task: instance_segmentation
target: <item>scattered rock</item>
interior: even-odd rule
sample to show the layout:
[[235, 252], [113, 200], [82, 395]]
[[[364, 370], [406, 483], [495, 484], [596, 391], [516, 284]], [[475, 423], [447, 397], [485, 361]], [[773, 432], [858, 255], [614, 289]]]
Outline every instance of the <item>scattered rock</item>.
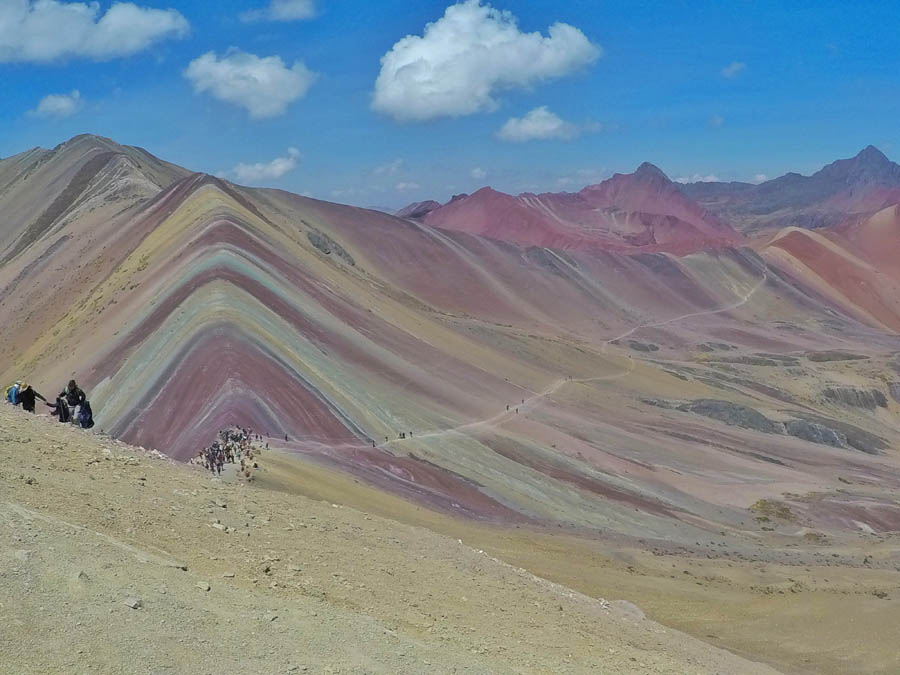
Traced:
[[900, 383], [889, 383], [889, 392], [891, 396], [896, 402], [900, 403]]
[[659, 350], [659, 346], [655, 344], [642, 342], [635, 340], [628, 340], [628, 346], [632, 349], [636, 351], [647, 352], [655, 352]]
[[32, 551], [28, 550], [17, 550], [14, 554], [15, 558], [22, 562], [27, 562], [31, 560], [33, 555]]
[[628, 601], [624, 600], [616, 600], [611, 602], [611, 605], [617, 608], [630, 619], [637, 621], [641, 621], [646, 618], [645, 614], [639, 607]]
[[338, 257], [344, 260], [349, 266], [356, 266], [355, 259], [339, 244], [326, 234], [312, 227], [307, 233], [307, 237], [310, 243], [317, 249], [326, 255], [330, 255], [333, 253]]
[[672, 402], [660, 399], [656, 399], [644, 397], [640, 397], [639, 401], [647, 405], [648, 405], [665, 409], [676, 409], [676, 404]]
[[819, 351], [807, 352], [805, 355], [808, 360], [814, 362], [846, 361], [847, 360], [864, 360], [870, 358], [867, 356], [839, 350], [828, 350], [826, 351]]
[[222, 575], [225, 578], [233, 578], [235, 577], [235, 573], [233, 572], [227, 572]]
[[780, 429], [777, 425], [761, 413], [750, 407], [725, 401], [712, 399], [699, 399], [678, 406], [678, 410], [701, 415], [715, 419], [729, 425], [756, 430], [767, 433], [778, 433]]
[[727, 351], [738, 348], [736, 346], [725, 343], [715, 342], [707, 342], [698, 345], [698, 350], [702, 352]]
[[142, 599], [135, 597], [129, 597], [124, 600], [124, 604], [132, 609], [139, 609], [143, 606]]
[[790, 420], [785, 424], [785, 428], [788, 434], [814, 443], [832, 446], [838, 448], [848, 448], [849, 446], [846, 435], [842, 433], [824, 425], [806, 420]]
[[209, 583], [201, 581], [195, 584], [195, 587], [201, 590], [202, 591], [207, 592], [211, 590], [211, 587]]
[[850, 447], [868, 454], [876, 454], [880, 451], [889, 447], [889, 443], [881, 437], [848, 423], [833, 419], [807, 415], [797, 416], [802, 419], [820, 424], [840, 432], [845, 436]]
[[852, 387], [829, 387], [823, 390], [824, 397], [829, 400], [835, 402], [848, 406], [861, 408], [869, 410], [874, 410], [878, 407], [885, 408], [888, 404], [886, 396], [882, 392], [877, 389], [865, 390]]
[[712, 359], [709, 361], [714, 362], [743, 365], [773, 367], [786, 366], [794, 366], [799, 364], [798, 360], [792, 357], [784, 357], [776, 355], [760, 354], [756, 355], [745, 355]]

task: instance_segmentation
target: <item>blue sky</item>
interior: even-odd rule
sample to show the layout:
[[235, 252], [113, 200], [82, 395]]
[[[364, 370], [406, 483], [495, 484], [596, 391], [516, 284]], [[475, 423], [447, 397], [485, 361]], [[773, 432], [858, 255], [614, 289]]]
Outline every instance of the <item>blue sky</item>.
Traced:
[[[431, 197], [441, 199], [488, 184], [508, 192], [573, 190], [651, 160], [673, 178], [714, 177], [724, 180], [758, 180], [793, 170], [807, 173], [872, 143], [893, 157], [900, 156], [900, 34], [900, 4], [868, 2], [591, 2], [583, 0], [491, 0], [497, 15], [475, 0], [457, 7], [453, 25], [472, 28], [448, 37], [438, 30], [452, 26], [442, 18], [453, 3], [400, 0], [240, 0], [141, 0], [127, 12], [104, 1], [96, 9], [66, 0], [42, 0], [58, 9], [80, 9], [78, 24], [47, 14], [32, 0], [0, 0], [0, 157], [38, 146], [50, 147], [78, 133], [91, 132], [145, 148], [161, 157], [195, 170], [224, 174], [235, 181], [278, 187], [334, 201], [392, 207]], [[275, 81], [245, 88], [245, 76], [262, 73]], [[406, 35], [423, 37], [427, 22], [443, 21], [425, 38], [397, 45]], [[81, 34], [63, 46], [57, 35]], [[410, 63], [425, 70], [408, 80]]]

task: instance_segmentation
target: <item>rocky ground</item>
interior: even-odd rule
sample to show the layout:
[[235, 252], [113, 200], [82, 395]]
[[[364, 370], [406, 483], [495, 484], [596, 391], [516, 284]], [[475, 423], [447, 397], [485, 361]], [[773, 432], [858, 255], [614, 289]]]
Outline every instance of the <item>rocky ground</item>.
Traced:
[[207, 472], [0, 405], [0, 672], [19, 675], [38, 673], [189, 673], [193, 675], [231, 673], [765, 673], [775, 671], [653, 622], [632, 604], [589, 597], [497, 560], [463, 541], [339, 505], [212, 478]]

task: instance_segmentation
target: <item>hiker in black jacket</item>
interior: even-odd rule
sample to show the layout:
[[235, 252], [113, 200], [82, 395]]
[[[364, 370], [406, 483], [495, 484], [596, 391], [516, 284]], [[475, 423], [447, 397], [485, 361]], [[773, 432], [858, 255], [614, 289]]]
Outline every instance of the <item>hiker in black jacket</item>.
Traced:
[[83, 390], [79, 387], [74, 379], [69, 381], [67, 386], [59, 396], [65, 398], [66, 401], [70, 409], [72, 409], [83, 404], [86, 399], [86, 396]]
[[47, 402], [47, 399], [37, 392], [28, 384], [23, 384], [18, 393], [17, 398], [18, 402], [22, 405], [23, 410], [33, 413], [35, 412], [35, 406], [36, 398], [40, 398], [42, 401]]
[[71, 421], [71, 417], [70, 410], [64, 397], [58, 395], [55, 404], [47, 403], [51, 410], [51, 415], [58, 417], [59, 422], [63, 423], [67, 423]]
[[79, 386], [75, 382], [75, 380], [69, 380], [69, 384], [61, 391], [60, 396], [66, 399], [66, 403], [68, 403], [70, 408], [81, 405], [87, 397]]

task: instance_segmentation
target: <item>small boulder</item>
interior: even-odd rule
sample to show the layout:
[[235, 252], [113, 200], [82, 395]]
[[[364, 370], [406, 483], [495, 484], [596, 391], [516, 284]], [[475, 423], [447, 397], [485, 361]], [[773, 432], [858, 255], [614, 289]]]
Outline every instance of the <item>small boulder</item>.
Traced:
[[142, 608], [143, 604], [141, 599], [136, 597], [129, 597], [124, 600], [124, 604], [132, 609], [136, 610]]
[[628, 618], [635, 621], [641, 621], [645, 619], [645, 613], [638, 607], [629, 601], [623, 600], [616, 600], [609, 603], [615, 607]]

